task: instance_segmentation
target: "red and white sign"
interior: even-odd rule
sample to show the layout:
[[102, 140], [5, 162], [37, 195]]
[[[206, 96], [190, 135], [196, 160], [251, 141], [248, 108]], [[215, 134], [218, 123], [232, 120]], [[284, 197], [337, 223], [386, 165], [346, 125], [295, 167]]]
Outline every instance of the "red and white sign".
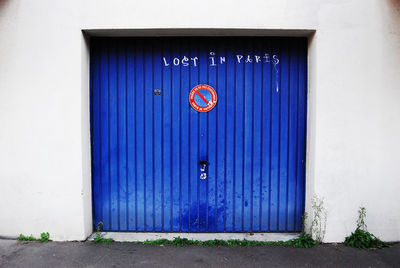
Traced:
[[189, 95], [189, 102], [193, 109], [194, 109], [199, 112], [207, 112], [213, 109], [215, 106], [217, 102], [217, 94], [215, 90], [210, 86], [209, 85], [201, 84], [202, 85], [198, 85], [192, 89]]

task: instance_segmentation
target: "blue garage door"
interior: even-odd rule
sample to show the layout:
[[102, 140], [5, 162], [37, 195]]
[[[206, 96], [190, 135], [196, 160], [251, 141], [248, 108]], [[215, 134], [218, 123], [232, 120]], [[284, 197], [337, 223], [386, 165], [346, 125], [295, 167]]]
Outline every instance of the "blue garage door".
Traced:
[[[307, 40], [303, 38], [121, 38], [115, 39], [93, 38], [91, 49], [91, 121], [94, 227], [101, 221], [105, 231], [231, 232], [300, 231], [302, 215], [304, 210], [305, 174], [307, 66]], [[189, 100], [191, 91], [193, 99], [192, 106]]]

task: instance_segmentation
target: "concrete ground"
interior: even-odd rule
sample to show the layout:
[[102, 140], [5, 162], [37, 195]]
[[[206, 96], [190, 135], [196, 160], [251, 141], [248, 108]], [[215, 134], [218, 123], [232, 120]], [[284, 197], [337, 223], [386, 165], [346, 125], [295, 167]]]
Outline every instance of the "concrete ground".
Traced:
[[291, 247], [275, 246], [235, 247], [217, 247], [189, 246], [185, 247], [167, 246], [141, 245], [130, 243], [117, 242], [106, 245], [89, 242], [51, 242], [47, 243], [33, 242], [24, 242], [18, 246], [16, 240], [0, 240], [0, 267], [400, 267], [400, 243], [396, 244], [389, 248], [368, 251], [349, 248], [342, 245], [326, 244], [309, 249], [303, 249]]

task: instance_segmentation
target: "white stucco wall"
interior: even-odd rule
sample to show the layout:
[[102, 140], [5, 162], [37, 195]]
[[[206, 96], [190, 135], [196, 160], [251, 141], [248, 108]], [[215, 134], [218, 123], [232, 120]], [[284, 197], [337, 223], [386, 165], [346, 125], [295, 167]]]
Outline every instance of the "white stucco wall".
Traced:
[[16, 236], [21, 233], [37, 235], [47, 230], [55, 240], [84, 240], [91, 232], [91, 188], [90, 181], [88, 48], [81, 29], [197, 28], [262, 29], [312, 29], [316, 31], [310, 40], [309, 67], [309, 105], [307, 159], [307, 211], [310, 198], [315, 194], [324, 198], [328, 212], [328, 220], [325, 241], [343, 241], [345, 235], [354, 229], [358, 206], [363, 205], [367, 208], [367, 223], [370, 231], [385, 240], [400, 240], [400, 100], [400, 0], [253, 0], [243, 1], [229, 0], [217, 1], [159, 0], [137, 1], [75, 0], [65, 1], [43, 0], [38, 1], [20, 0], [0, 0], [0, 236]]

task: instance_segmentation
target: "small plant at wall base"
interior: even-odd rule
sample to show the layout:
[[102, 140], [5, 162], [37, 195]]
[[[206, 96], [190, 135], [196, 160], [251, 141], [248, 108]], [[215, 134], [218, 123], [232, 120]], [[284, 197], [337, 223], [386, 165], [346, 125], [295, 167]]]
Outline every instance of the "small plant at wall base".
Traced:
[[322, 242], [325, 235], [326, 226], [327, 218], [327, 213], [324, 207], [324, 203], [322, 199], [316, 196], [312, 200], [312, 216], [313, 216], [310, 228], [309, 233], [305, 232], [306, 228], [305, 224], [308, 214], [304, 213], [302, 221], [302, 231], [298, 237], [298, 238], [291, 240], [291, 243], [295, 246], [301, 248], [310, 248]]
[[305, 212], [302, 218], [302, 231], [298, 237], [296, 239], [290, 240], [294, 246], [301, 248], [310, 248], [318, 244], [318, 242], [313, 239], [312, 235], [305, 232], [305, 224], [307, 217], [307, 213]]
[[314, 196], [311, 202], [312, 206], [313, 213], [312, 217], [313, 216], [310, 228], [310, 234], [319, 244], [323, 241], [325, 234], [326, 230], [327, 216], [327, 212], [324, 206], [324, 201], [323, 199], [318, 197], [319, 196]]
[[294, 246], [301, 248], [310, 248], [318, 244], [318, 242], [313, 239], [311, 235], [304, 232], [301, 232], [299, 236], [295, 239], [291, 240]]
[[30, 236], [26, 236], [22, 234], [20, 234], [20, 236], [18, 238], [19, 241], [37, 241], [37, 239], [31, 235]]
[[388, 244], [382, 241], [367, 231], [367, 226], [365, 222], [366, 215], [366, 211], [365, 207], [360, 207], [359, 212], [358, 210], [359, 215], [357, 221], [357, 226], [355, 231], [345, 238], [344, 245], [361, 249], [379, 249], [384, 247], [388, 247]]
[[25, 235], [21, 234], [20, 235], [18, 238], [19, 241], [32, 241], [49, 242], [50, 240], [50, 234], [48, 232], [44, 232], [39, 236], [42, 236], [38, 239], [36, 238], [32, 235], [28, 236], [23, 236]]
[[94, 243], [99, 243], [108, 244], [115, 241], [111, 238], [104, 238], [102, 234], [101, 235], [102, 226], [103, 228], [103, 223], [101, 221], [97, 224], [96, 231], [96, 235], [93, 240]]
[[41, 238], [39, 240], [42, 242], [48, 242], [50, 237], [50, 234], [47, 232], [43, 233], [41, 233]]

